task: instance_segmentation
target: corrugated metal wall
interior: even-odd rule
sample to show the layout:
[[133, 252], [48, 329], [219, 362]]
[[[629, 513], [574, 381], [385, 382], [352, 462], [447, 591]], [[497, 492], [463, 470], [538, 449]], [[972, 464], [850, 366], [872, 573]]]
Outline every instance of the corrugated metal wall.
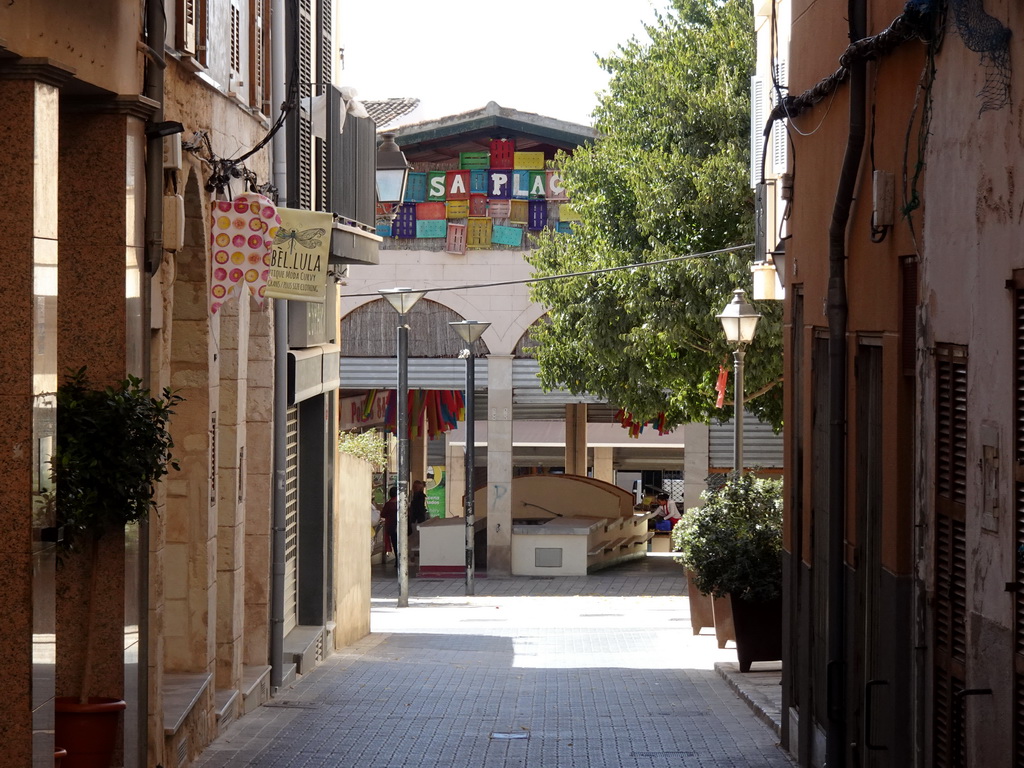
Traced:
[[[759, 420], [747, 411], [743, 421], [743, 463], [748, 467], [783, 468], [783, 437], [781, 433], [775, 434], [771, 426]], [[709, 468], [731, 468], [733, 463], [734, 435], [734, 420], [723, 423], [713, 422], [709, 428]]]

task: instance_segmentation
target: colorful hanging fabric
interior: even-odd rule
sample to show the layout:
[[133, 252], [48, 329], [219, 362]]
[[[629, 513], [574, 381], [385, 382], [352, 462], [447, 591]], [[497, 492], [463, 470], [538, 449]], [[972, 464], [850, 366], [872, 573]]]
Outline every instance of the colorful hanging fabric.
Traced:
[[725, 398], [728, 381], [728, 369], [724, 366], [720, 364], [720, 368], [715, 388], [718, 394], [716, 405], [717, 408], [722, 408], [725, 402]]
[[277, 208], [270, 199], [258, 194], [241, 194], [231, 201], [216, 201], [212, 204], [210, 238], [210, 286], [209, 307], [211, 314], [216, 314], [222, 305], [248, 291], [261, 308], [267, 289], [272, 241], [281, 221]]

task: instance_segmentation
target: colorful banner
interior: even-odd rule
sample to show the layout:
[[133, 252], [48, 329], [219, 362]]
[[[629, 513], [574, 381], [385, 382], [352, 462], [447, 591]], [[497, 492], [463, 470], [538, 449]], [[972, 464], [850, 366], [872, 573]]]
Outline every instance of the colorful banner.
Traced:
[[280, 215], [280, 226], [273, 235], [268, 282], [266, 295], [271, 297], [315, 303], [324, 303], [326, 296], [327, 270], [333, 217], [332, 213], [283, 208], [277, 208]]
[[261, 308], [266, 293], [270, 262], [272, 238], [280, 222], [278, 211], [271, 200], [259, 194], [241, 194], [232, 201], [215, 201], [212, 205], [211, 239], [210, 312], [215, 315], [224, 303], [242, 294], [246, 288]]
[[427, 497], [426, 504], [429, 517], [445, 518], [446, 514], [446, 497], [445, 466], [433, 465], [433, 477], [427, 476], [425, 492]]

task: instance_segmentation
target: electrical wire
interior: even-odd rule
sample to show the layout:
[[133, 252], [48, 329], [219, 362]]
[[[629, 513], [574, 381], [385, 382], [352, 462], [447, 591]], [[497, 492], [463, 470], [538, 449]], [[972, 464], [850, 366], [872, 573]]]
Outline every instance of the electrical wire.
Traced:
[[[516, 280], [501, 281], [497, 282], [468, 284], [453, 286], [422, 289], [424, 293], [442, 292], [460, 290], [469, 290], [514, 285], [537, 283], [574, 277], [578, 277], [673, 263], [688, 260], [704, 258], [750, 249], [754, 247], [753, 242], [741, 245], [727, 248], [647, 262], [642, 262], [614, 267], [601, 268], [592, 270]], [[344, 294], [342, 298], [379, 297], [378, 292]]]

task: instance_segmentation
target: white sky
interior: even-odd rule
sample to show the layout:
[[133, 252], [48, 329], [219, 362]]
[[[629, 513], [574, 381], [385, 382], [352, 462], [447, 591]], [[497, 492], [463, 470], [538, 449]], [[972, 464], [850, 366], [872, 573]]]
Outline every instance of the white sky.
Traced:
[[360, 99], [369, 100], [396, 97], [418, 97], [422, 103], [413, 120], [431, 119], [483, 107], [491, 100], [505, 107], [578, 123], [591, 124], [590, 113], [597, 104], [596, 94], [607, 86], [607, 75], [597, 65], [594, 54], [606, 55], [634, 36], [647, 40], [642, 23], [654, 21], [654, 11], [665, 9], [670, 0], [377, 0], [344, 0], [340, 5], [340, 27], [345, 60], [339, 83], [356, 88]]

